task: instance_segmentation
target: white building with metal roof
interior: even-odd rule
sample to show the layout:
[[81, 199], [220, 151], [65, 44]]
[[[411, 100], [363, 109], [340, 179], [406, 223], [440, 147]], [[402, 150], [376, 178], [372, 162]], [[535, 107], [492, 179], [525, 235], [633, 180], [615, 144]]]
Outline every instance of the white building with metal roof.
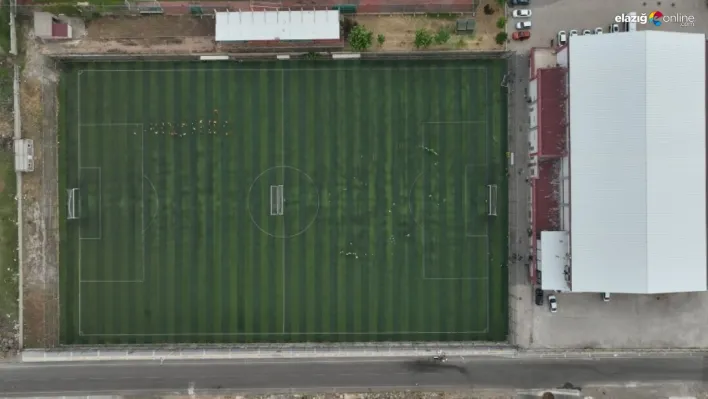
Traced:
[[570, 202], [571, 291], [645, 294], [701, 291], [707, 290], [706, 159], [706, 37], [702, 34], [670, 32], [643, 31], [573, 37], [568, 45]]
[[329, 40], [340, 40], [339, 10], [282, 10], [280, 11], [254, 11], [216, 12], [216, 18], [215, 41], [220, 42], [282, 41]]

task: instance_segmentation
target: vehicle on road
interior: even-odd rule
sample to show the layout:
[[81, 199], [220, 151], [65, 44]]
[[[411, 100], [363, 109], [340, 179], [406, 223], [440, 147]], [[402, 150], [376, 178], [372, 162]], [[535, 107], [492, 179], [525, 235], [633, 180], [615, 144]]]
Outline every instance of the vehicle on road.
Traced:
[[602, 298], [604, 302], [609, 302], [610, 300], [610, 293], [606, 292], [602, 294]]
[[569, 31], [569, 37], [577, 36], [579, 31], [574, 29]]
[[603, 29], [601, 27], [597, 27], [596, 29], [595, 27], [594, 34], [599, 35], [599, 34], [603, 34]]
[[509, 0], [508, 4], [512, 7], [519, 6], [526, 6], [530, 5], [530, 0]]
[[513, 32], [512, 37], [513, 40], [521, 41], [529, 39], [531, 36], [531, 32], [529, 31], [516, 31], [518, 32]]
[[526, 30], [531, 29], [531, 22], [529, 21], [522, 21], [524, 22], [520, 22], [516, 23], [516, 29], [519, 30]]
[[535, 304], [538, 306], [543, 306], [544, 300], [544, 294], [542, 289], [540, 288], [536, 288], [535, 291]]
[[531, 10], [527, 9], [514, 9], [512, 13], [513, 18], [530, 18], [532, 14]]
[[582, 35], [588, 35], [592, 34], [592, 31], [591, 31], [587, 29], [586, 29], [582, 31]]
[[616, 33], [620, 32], [620, 28], [618, 24], [614, 23], [616, 24], [613, 24], [609, 25], [609, 32], [612, 33]]
[[566, 31], [562, 31], [559, 31], [557, 37], [557, 41], [559, 46], [562, 46], [567, 44], [568, 37]]
[[555, 295], [551, 295], [548, 297], [549, 305], [549, 306], [551, 313], [556, 313], [558, 309], [558, 305], [556, 296]]

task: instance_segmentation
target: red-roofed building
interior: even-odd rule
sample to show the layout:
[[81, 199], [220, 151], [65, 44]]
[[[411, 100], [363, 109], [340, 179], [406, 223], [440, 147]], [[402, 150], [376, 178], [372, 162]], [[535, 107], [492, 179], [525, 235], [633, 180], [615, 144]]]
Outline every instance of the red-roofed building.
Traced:
[[563, 192], [568, 189], [567, 166], [568, 146], [567, 140], [569, 127], [568, 82], [567, 56], [565, 65], [561, 65], [563, 54], [567, 54], [567, 48], [556, 49], [534, 48], [530, 54], [531, 76], [529, 91], [530, 126], [529, 135], [529, 158], [531, 170], [532, 200], [532, 231], [531, 244], [533, 257], [530, 273], [535, 284], [541, 282], [541, 232], [566, 230], [569, 211], [564, 213], [569, 204], [563, 200]]

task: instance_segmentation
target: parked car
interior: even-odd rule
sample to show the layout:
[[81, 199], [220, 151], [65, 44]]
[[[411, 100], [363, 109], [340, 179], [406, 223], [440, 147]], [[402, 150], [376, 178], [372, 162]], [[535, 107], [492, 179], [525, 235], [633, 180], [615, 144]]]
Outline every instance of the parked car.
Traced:
[[596, 29], [595, 27], [594, 34], [599, 35], [599, 34], [603, 34], [603, 29], [601, 27], [597, 27]]
[[549, 305], [549, 306], [551, 313], [556, 313], [558, 309], [558, 305], [557, 300], [555, 295], [551, 295], [548, 297]]
[[516, 23], [516, 29], [519, 30], [526, 30], [531, 29], [531, 22], [529, 21], [522, 21], [524, 22], [520, 22]]
[[531, 32], [529, 31], [518, 31], [512, 33], [512, 39], [515, 40], [521, 41], [529, 39], [531, 36]]
[[532, 14], [531, 10], [527, 9], [514, 9], [512, 13], [513, 18], [530, 18]]
[[518, 6], [526, 6], [530, 5], [530, 0], [509, 0], [509, 6], [513, 7]]
[[606, 292], [602, 294], [602, 298], [604, 302], [609, 302], [610, 300], [610, 293]]
[[574, 29], [569, 31], [569, 37], [577, 36], [579, 31]]
[[592, 34], [592, 31], [591, 31], [587, 29], [586, 29], [582, 31], [582, 35], [588, 35]]
[[566, 31], [559, 31], [557, 37], [557, 41], [559, 46], [562, 46], [566, 44], [568, 39]]
[[616, 23], [614, 24], [609, 25], [609, 32], [612, 33], [616, 33], [620, 32], [620, 29], [619, 24]]
[[536, 288], [535, 291], [535, 304], [539, 306], [543, 306], [544, 302], [544, 294], [542, 289], [540, 288]]

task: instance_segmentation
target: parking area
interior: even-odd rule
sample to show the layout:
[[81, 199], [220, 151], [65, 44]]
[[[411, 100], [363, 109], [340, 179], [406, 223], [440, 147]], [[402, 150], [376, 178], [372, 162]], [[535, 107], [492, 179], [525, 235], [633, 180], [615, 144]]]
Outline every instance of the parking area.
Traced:
[[557, 294], [558, 312], [550, 313], [547, 299], [543, 307], [535, 306], [533, 313], [531, 348], [687, 348], [708, 347], [708, 318], [705, 313], [708, 308], [708, 293], [695, 293], [660, 295], [628, 295], [612, 294], [609, 302], [603, 302], [600, 294]]
[[[705, 314], [708, 307], [708, 293], [695, 293], [664, 295], [625, 295], [613, 294], [609, 302], [604, 302], [599, 294], [555, 294], [558, 301], [558, 313], [549, 312], [546, 292], [543, 306], [534, 305], [533, 291], [526, 274], [528, 211], [528, 172], [522, 162], [516, 162], [510, 185], [510, 248], [512, 261], [510, 265], [510, 317], [511, 341], [521, 347], [542, 348], [687, 348], [708, 347], [708, 318]], [[532, 47], [548, 47], [560, 31], [594, 29], [601, 26], [605, 33], [616, 16], [634, 11], [639, 15], [659, 10], [665, 15], [692, 16], [693, 26], [684, 26], [667, 22], [658, 27], [649, 23], [636, 25], [638, 30], [665, 30], [702, 33], [708, 33], [708, 7], [705, 0], [648, 1], [628, 0], [603, 1], [581, 0], [531, 0], [531, 11], [531, 39], [520, 42], [511, 40], [508, 49], [517, 52], [511, 60], [510, 73], [513, 77], [510, 102], [510, 143], [518, 161], [522, 160], [527, 147], [528, 113], [523, 92], [528, 86], [528, 50]], [[515, 23], [521, 20], [512, 18], [510, 7], [507, 28], [509, 36], [515, 31]]]
[[511, 15], [513, 8], [509, 8], [507, 31], [510, 38], [516, 30], [515, 25], [518, 21], [527, 20], [532, 21], [531, 38], [522, 42], [511, 40], [508, 47], [511, 51], [526, 51], [532, 47], [551, 46], [551, 40], [555, 40], [559, 31], [563, 30], [569, 32], [574, 29], [580, 32], [586, 29], [591, 30], [600, 27], [607, 33], [609, 25], [613, 23], [616, 16], [634, 11], [639, 15], [643, 13], [649, 14], [653, 11], [660, 11], [666, 16], [680, 15], [693, 17], [693, 26], [683, 26], [677, 23], [663, 23], [660, 27], [650, 24], [638, 25], [638, 29], [683, 31], [688, 32], [708, 32], [708, 8], [705, 0], [684, 0], [662, 1], [623, 0], [607, 1], [575, 0], [531, 0], [531, 6], [517, 8], [528, 8], [533, 12], [530, 19], [515, 19]]

